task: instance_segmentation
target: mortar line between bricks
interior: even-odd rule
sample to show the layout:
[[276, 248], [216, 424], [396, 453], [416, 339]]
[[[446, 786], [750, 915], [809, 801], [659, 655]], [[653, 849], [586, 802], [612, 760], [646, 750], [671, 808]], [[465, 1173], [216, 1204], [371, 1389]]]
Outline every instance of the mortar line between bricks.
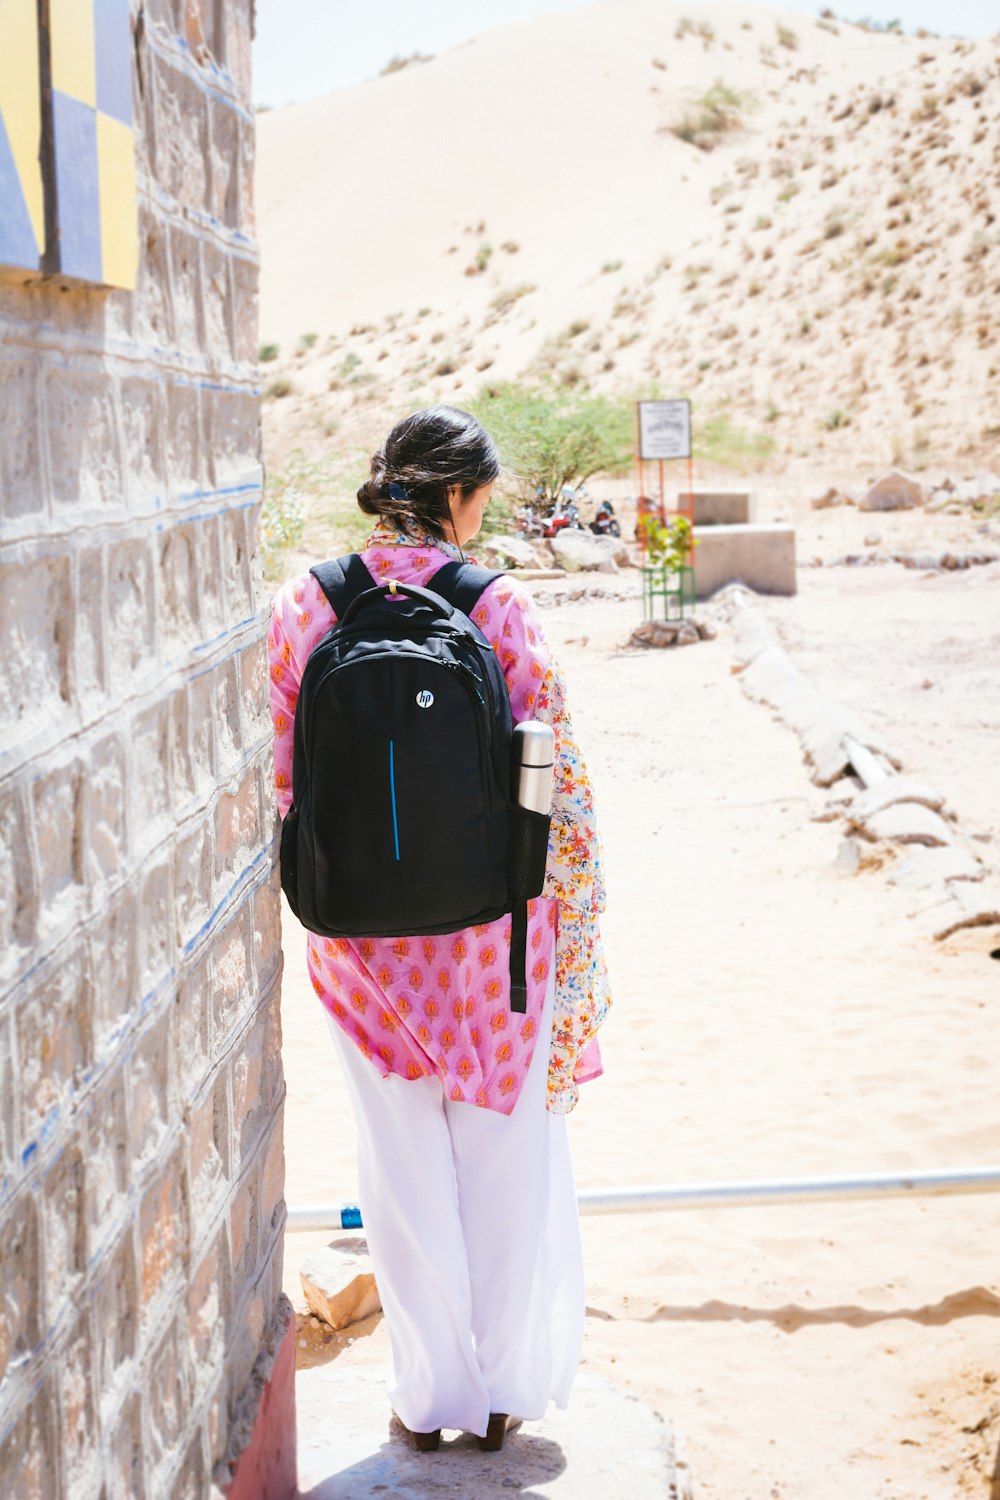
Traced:
[[223, 104], [248, 125], [255, 126], [255, 116], [240, 104], [235, 82], [229, 74], [219, 69], [216, 76], [230, 84], [232, 92], [227, 94], [223, 86], [208, 85], [203, 72], [196, 62], [186, 41], [183, 37], [157, 25], [146, 30], [146, 41], [150, 51], [182, 73], [205, 95]]
[[[101, 1054], [69, 1090], [65, 1099], [48, 1113], [34, 1138], [20, 1148], [20, 1161], [25, 1170], [0, 1182], [0, 1212], [27, 1186], [31, 1187], [48, 1170], [63, 1148], [59, 1126], [84, 1107], [116, 1070], [121, 1068], [130, 1056], [145, 1030], [157, 1023], [172, 1005], [185, 975], [196, 966], [198, 955], [193, 953], [179, 966], [173, 966], [133, 1009], [119, 1029], [109, 1034]], [[273, 860], [267, 860], [254, 879], [243, 884], [243, 899], [233, 903], [231, 910], [234, 914], [268, 883], [274, 868]], [[41, 965], [37, 965], [0, 999], [0, 1014], [16, 1007], [19, 991]], [[281, 972], [280, 963], [266, 978], [262, 1001], [270, 998]], [[246, 1019], [237, 1034], [240, 1038], [260, 1006], [248, 1008]], [[235, 1048], [234, 1044], [215, 1053], [216, 1060], [227, 1060]], [[55, 962], [59, 954], [50, 954], [41, 963]], [[221, 930], [227, 923], [220, 919], [214, 931]], [[66, 941], [71, 942], [75, 934], [68, 934]], [[278, 841], [273, 840], [267, 854]]]
[[[202, 491], [189, 491], [153, 509], [139, 510], [108, 517], [96, 512], [85, 514], [71, 532], [60, 526], [12, 537], [0, 543], [0, 565], [13, 566], [65, 556], [69, 545], [83, 533], [92, 546], [112, 546], [120, 542], [155, 538], [172, 528], [164, 523], [171, 522], [178, 526], [240, 514], [254, 508], [263, 497], [263, 476], [236, 485]], [[219, 503], [194, 510], [194, 506], [219, 496]], [[232, 497], [238, 495], [250, 497], [233, 503]]]
[[148, 173], [137, 177], [137, 186], [152, 214], [162, 223], [178, 229], [195, 239], [213, 244], [221, 251], [255, 268], [260, 268], [260, 255], [257, 241], [231, 227], [204, 209], [184, 206]]
[[[36, 1377], [26, 1396], [16, 1377], [0, 1399], [0, 1442], [4, 1441], [17, 1421], [17, 1413], [34, 1398], [74, 1327], [80, 1303], [85, 1300], [92, 1306], [98, 1277], [114, 1246], [121, 1240], [130, 1225], [136, 1225], [143, 1198], [190, 1131], [186, 1121], [178, 1121], [166, 1131], [157, 1153], [146, 1163], [139, 1178], [130, 1186], [116, 1231], [91, 1258], [76, 1287], [73, 1299], [64, 1298], [58, 1315], [37, 1345], [24, 1358], [24, 1367]], [[147, 1323], [142, 1338], [143, 1349], [130, 1355], [129, 1364], [135, 1376], [151, 1358], [175, 1316], [179, 1305], [185, 1305], [190, 1265], [200, 1263], [201, 1255], [222, 1227], [236, 1197], [267, 1154], [266, 1148], [278, 1129], [286, 1091], [283, 1087], [272, 1115], [241, 1160], [238, 1171], [224, 1182], [222, 1195], [198, 1240], [192, 1236], [187, 1246], [187, 1263], [175, 1262], [170, 1276], [147, 1308]], [[288, 1210], [283, 1197], [276, 1227], [272, 1225], [265, 1253], [255, 1260], [256, 1275], [246, 1280], [231, 1310], [230, 1326], [239, 1325], [245, 1307], [271, 1267], [274, 1250], [284, 1233]], [[122, 1374], [118, 1381], [124, 1393], [121, 1403], [116, 1402], [112, 1418], [100, 1424], [102, 1431], [112, 1429], [123, 1405], [136, 1385]], [[228, 1340], [219, 1367], [223, 1373], [232, 1339]], [[24, 1191], [37, 1191], [40, 1182], [25, 1182]], [[58, 1160], [56, 1154], [46, 1171]]]
[[232, 645], [229, 651], [220, 650], [209, 660], [190, 664], [186, 672], [175, 663], [164, 666], [155, 678], [146, 678], [143, 686], [119, 700], [102, 715], [82, 724], [75, 722], [72, 728], [67, 727], [61, 738], [53, 743], [51, 726], [42, 727], [19, 746], [0, 753], [0, 787], [12, 776], [29, 768], [33, 762], [52, 757], [57, 747], [66, 747], [66, 760], [72, 758], [71, 747], [77, 747], [91, 736], [98, 736], [102, 727], [120, 727], [119, 720], [154, 706], [190, 683], [210, 674], [235, 656], [241, 655], [245, 647], [263, 639], [263, 614], [246, 617], [229, 635], [217, 638], [216, 646]]
[[[123, 372], [134, 374], [137, 368], [144, 368], [182, 379], [201, 380], [207, 388], [231, 394], [260, 396], [262, 389], [257, 361], [230, 362], [225, 371], [195, 359], [178, 348], [172, 350], [160, 345], [146, 345], [114, 335], [97, 336], [58, 328], [55, 324], [40, 319], [37, 323], [5, 314], [0, 322], [4, 335], [4, 350], [23, 348], [33, 353], [53, 353], [65, 357], [67, 349], [79, 350], [94, 356], [76, 367], [64, 359], [66, 367], [103, 373], [121, 368]], [[0, 361], [9, 357], [5, 351], [0, 356]]]
[[[174, 826], [154, 842], [139, 843], [133, 851], [128, 867], [117, 872], [115, 880], [106, 882], [102, 904], [83, 916], [75, 908], [52, 935], [43, 951], [38, 944], [33, 945], [26, 958], [27, 967], [5, 976], [0, 994], [0, 1016], [17, 1002], [19, 990], [25, 983], [42, 975], [46, 968], [59, 960], [62, 948], [77, 935], [87, 937], [92, 927], [106, 916], [108, 908], [135, 882], [136, 876], [162, 853], [168, 853], [179, 834], [200, 818], [209, 822], [223, 797], [233, 796], [245, 782], [247, 772], [264, 770], [271, 750], [270, 735], [260, 739], [249, 754], [234, 769], [227, 781], [215, 784], [207, 801], [185, 815], [179, 815]], [[277, 833], [263, 840], [253, 862], [244, 868], [241, 880], [255, 867], [262, 857], [269, 856], [272, 869], [276, 863]], [[232, 896], [238, 885], [238, 881], [231, 885], [212, 913], [218, 911]], [[197, 937], [210, 924], [206, 924], [187, 944], [178, 944], [179, 951], [186, 957]], [[155, 994], [156, 985], [147, 994]]]

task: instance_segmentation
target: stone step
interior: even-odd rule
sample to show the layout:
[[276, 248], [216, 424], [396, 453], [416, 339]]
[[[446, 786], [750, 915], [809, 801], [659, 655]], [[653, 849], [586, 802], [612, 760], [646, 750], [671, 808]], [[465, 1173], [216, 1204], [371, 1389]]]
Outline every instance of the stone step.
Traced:
[[791, 595], [797, 592], [796, 572], [795, 529], [786, 525], [768, 524], [696, 526], [693, 532], [699, 544], [694, 548], [694, 567], [697, 598], [706, 598], [728, 584], [741, 581], [757, 593]]
[[654, 1410], [587, 1370], [579, 1374], [568, 1411], [555, 1410], [509, 1435], [501, 1453], [481, 1453], [473, 1436], [445, 1433], [437, 1453], [417, 1453], [391, 1416], [387, 1395], [391, 1381], [389, 1369], [328, 1364], [297, 1372], [296, 1387], [300, 1500], [363, 1500], [390, 1495], [396, 1500], [426, 1500], [430, 1497], [453, 1497], [457, 1500], [505, 1500], [512, 1494], [530, 1494], [544, 1500], [690, 1500], [690, 1483], [670, 1428]]

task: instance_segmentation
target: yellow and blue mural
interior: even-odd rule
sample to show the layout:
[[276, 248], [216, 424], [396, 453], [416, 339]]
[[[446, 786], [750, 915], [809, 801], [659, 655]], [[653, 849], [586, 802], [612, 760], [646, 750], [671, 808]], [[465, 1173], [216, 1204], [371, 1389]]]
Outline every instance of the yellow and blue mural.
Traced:
[[44, 247], [44, 195], [40, 161], [41, 109], [37, 0], [0, 0], [0, 263], [36, 271], [40, 269]]
[[[0, 243], [0, 263], [56, 273], [94, 283], [130, 288], [135, 284], [137, 256], [136, 188], [132, 123], [132, 54], [128, 0], [48, 0], [41, 10], [49, 48], [39, 47], [37, 0], [0, 0]], [[45, 244], [43, 203], [46, 191], [50, 199], [49, 242]], [[42, 110], [50, 109], [50, 130], [42, 131]]]

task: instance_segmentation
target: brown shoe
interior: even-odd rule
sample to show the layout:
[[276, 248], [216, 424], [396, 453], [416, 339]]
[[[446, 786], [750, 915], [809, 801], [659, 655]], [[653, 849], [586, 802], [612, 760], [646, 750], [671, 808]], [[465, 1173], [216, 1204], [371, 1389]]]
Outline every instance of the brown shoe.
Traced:
[[441, 1429], [427, 1432], [417, 1432], [410, 1429], [402, 1422], [398, 1415], [394, 1414], [396, 1422], [412, 1443], [417, 1452], [432, 1452], [438, 1450], [441, 1438]]
[[477, 1439], [480, 1450], [491, 1452], [498, 1451], [503, 1448], [506, 1435], [521, 1425], [523, 1418], [502, 1413], [490, 1414], [486, 1435]]

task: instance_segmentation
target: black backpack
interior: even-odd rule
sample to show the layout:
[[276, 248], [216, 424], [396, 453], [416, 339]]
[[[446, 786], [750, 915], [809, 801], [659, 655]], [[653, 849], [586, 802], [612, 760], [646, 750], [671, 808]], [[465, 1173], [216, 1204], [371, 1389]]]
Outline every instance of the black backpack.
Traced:
[[442, 934], [485, 923], [513, 910], [511, 1008], [524, 1010], [525, 901], [542, 890], [548, 821], [511, 803], [511, 707], [503, 670], [487, 640], [469, 616], [495, 574], [467, 563], [449, 562], [424, 587], [392, 582], [376, 584], [359, 556], [355, 555], [311, 568], [338, 618], [312, 651], [303, 672], [294, 721], [293, 802], [281, 829], [281, 882], [291, 907], [306, 929], [325, 936], [338, 937]]

